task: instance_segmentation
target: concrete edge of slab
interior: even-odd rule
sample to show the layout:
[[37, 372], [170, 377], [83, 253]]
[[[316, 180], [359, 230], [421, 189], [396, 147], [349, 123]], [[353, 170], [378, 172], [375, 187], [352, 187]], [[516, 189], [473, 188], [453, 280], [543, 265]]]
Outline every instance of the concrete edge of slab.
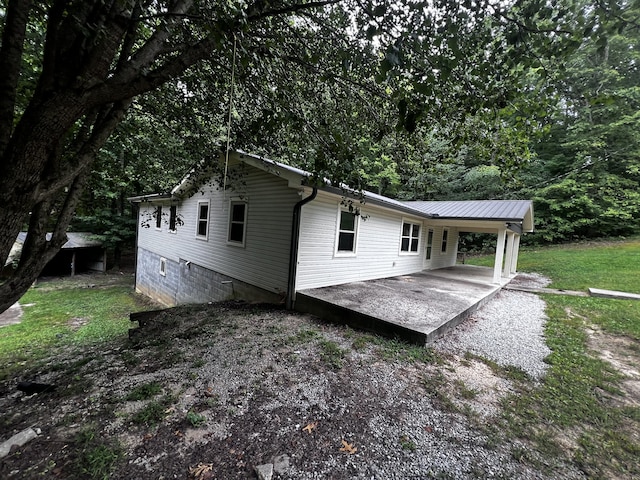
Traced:
[[448, 320], [432, 331], [426, 334], [426, 346], [431, 345], [437, 338], [442, 336], [447, 332], [451, 330], [466, 320], [475, 312], [491, 300], [503, 287], [497, 287], [486, 296], [457, 315]]
[[608, 298], [614, 299], [633, 300], [640, 300], [640, 294], [628, 293], [629, 292], [613, 291], [593, 288], [589, 288], [589, 295], [593, 297]]
[[409, 343], [424, 346], [426, 346], [428, 334], [422, 333], [394, 323], [366, 314], [349, 309], [299, 292], [296, 296], [295, 310], [304, 313], [308, 313], [335, 324], [347, 325], [354, 328], [371, 332], [390, 338], [399, 338]]
[[494, 290], [477, 302], [429, 332], [422, 332], [376, 317], [341, 306], [333, 303], [300, 293], [296, 297], [295, 310], [304, 313], [309, 313], [332, 323], [344, 325], [378, 334], [390, 338], [399, 338], [409, 343], [424, 346], [432, 344], [434, 340], [461, 323], [490, 300], [500, 291], [502, 287], [496, 287]]

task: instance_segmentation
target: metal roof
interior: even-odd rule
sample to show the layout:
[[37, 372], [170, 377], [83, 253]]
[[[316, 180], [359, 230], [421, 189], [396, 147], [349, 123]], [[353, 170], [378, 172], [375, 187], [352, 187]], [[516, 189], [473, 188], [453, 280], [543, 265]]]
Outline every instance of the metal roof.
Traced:
[[471, 201], [411, 201], [405, 203], [421, 211], [426, 214], [441, 218], [462, 219], [481, 219], [507, 221], [523, 221], [532, 208], [532, 200], [473, 200]]
[[[87, 232], [67, 232], [67, 242], [62, 247], [62, 249], [75, 249], [82, 248], [101, 247], [103, 246], [103, 242], [95, 238], [94, 234]], [[26, 239], [27, 233], [25, 232], [20, 232], [17, 239], [17, 242], [23, 244]], [[46, 236], [47, 241], [51, 241], [52, 234], [48, 232]]]
[[[329, 180], [323, 177], [324, 186], [319, 187], [319, 189], [342, 196], [350, 196], [357, 200], [362, 196], [364, 203], [373, 204], [401, 211], [408, 214], [430, 219], [431, 215], [422, 211], [407, 203], [365, 190], [361, 192], [354, 189], [344, 184], [335, 185]], [[241, 151], [237, 151], [241, 160], [280, 176], [280, 173], [275, 169], [280, 169], [286, 172], [300, 177], [301, 186], [305, 178], [310, 178], [312, 174], [299, 168], [277, 162], [267, 158], [251, 154]]]
[[[517, 222], [522, 224], [525, 231], [533, 231], [533, 206], [531, 200], [490, 200], [468, 201], [401, 201], [368, 191], [359, 191], [343, 184], [334, 184], [329, 180], [323, 177], [320, 189], [338, 195], [352, 197], [355, 201], [362, 197], [365, 204], [374, 204], [419, 217], [459, 220], [475, 220]], [[306, 179], [312, 177], [311, 173], [298, 168], [280, 163], [262, 156], [252, 154], [239, 150], [229, 152], [237, 160], [254, 166], [274, 175], [287, 179], [292, 186], [300, 182], [300, 186], [305, 186]], [[192, 171], [172, 190], [171, 194], [159, 194], [145, 195], [129, 198], [131, 202], [172, 200], [185, 191], [191, 182], [197, 181]]]

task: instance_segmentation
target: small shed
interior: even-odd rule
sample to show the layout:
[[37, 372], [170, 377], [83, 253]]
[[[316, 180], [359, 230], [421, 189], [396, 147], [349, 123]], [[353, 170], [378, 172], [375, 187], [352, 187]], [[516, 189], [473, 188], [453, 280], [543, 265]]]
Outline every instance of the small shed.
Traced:
[[[75, 275], [80, 273], [93, 272], [106, 272], [107, 263], [106, 252], [103, 242], [96, 238], [94, 234], [87, 232], [67, 232], [68, 239], [56, 256], [46, 265], [40, 276], [56, 276]], [[20, 232], [17, 239], [18, 249], [20, 249], [26, 238], [26, 232]], [[47, 240], [50, 240], [52, 234], [47, 234]]]

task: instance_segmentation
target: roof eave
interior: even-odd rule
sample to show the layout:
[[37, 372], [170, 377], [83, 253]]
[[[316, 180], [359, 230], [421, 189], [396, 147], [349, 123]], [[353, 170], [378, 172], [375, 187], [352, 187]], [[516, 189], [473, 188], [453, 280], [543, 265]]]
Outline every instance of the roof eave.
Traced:
[[127, 197], [127, 200], [132, 203], [140, 203], [147, 202], [169, 200], [171, 200], [175, 197], [170, 193], [158, 193], [154, 194], [150, 194], [130, 197]]

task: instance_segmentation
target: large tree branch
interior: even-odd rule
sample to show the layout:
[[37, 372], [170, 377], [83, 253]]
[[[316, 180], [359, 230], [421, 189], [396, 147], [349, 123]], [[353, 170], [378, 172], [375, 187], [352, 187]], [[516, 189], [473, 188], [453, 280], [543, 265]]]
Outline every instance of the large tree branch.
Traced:
[[9, 2], [6, 13], [5, 22], [0, 50], [0, 92], [0, 158], [4, 152], [13, 131], [13, 120], [15, 108], [17, 86], [21, 70], [25, 36], [32, 0], [15, 0]]
[[165, 43], [171, 36], [173, 32], [173, 28], [177, 23], [178, 15], [185, 14], [192, 6], [194, 0], [179, 0], [173, 7], [163, 18], [164, 20], [162, 26], [157, 28], [151, 36], [139, 50], [135, 52], [128, 62], [122, 64], [115, 81], [125, 83], [129, 82], [142, 71], [148, 70], [157, 59], [159, 55], [165, 47]]
[[254, 22], [272, 17], [291, 14], [306, 10], [321, 8], [325, 6], [337, 4], [344, 0], [321, 0], [319, 1], [315, 1], [304, 3], [299, 3], [285, 6], [278, 8], [264, 10], [260, 9], [254, 13], [250, 13], [247, 18], [247, 22]]
[[[103, 112], [94, 112], [87, 118], [95, 118], [89, 135], [88, 125], [83, 128], [77, 135], [77, 139], [69, 149], [68, 159], [64, 167], [59, 168], [57, 174], [46, 181], [42, 181], [39, 186], [36, 201], [42, 201], [53, 196], [80, 174], [86, 166], [92, 164], [97, 153], [123, 118], [133, 99], [128, 99], [103, 108]], [[83, 131], [88, 134], [84, 136]]]

